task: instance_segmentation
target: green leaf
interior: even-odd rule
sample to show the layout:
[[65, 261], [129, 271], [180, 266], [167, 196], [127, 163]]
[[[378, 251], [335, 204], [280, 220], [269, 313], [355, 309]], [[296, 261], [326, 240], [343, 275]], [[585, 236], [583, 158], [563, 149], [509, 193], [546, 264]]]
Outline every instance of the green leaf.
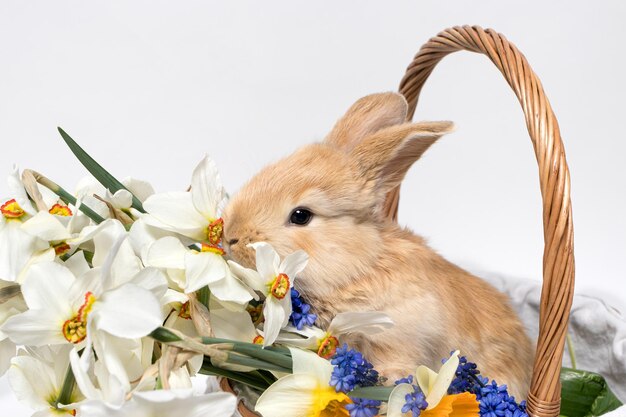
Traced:
[[199, 372], [202, 374], [209, 375], [221, 376], [247, 385], [260, 390], [263, 391], [269, 387], [269, 383], [255, 373], [253, 372], [241, 372], [226, 370], [212, 365], [209, 357], [205, 357], [201, 368]]
[[164, 327], [159, 327], [151, 332], [149, 336], [160, 342], [165, 343], [169, 343], [181, 341], [182, 339], [168, 329]]
[[[73, 140], [62, 128], [58, 127], [58, 130], [64, 140], [70, 149], [78, 159], [93, 176], [106, 188], [113, 193], [119, 190], [125, 190], [130, 192], [125, 186], [98, 163]], [[145, 214], [141, 201], [136, 196], [131, 193], [132, 197], [132, 207]]]
[[609, 388], [604, 378], [600, 375], [595, 373], [567, 368], [561, 369], [561, 382], [562, 386], [561, 395], [561, 408], [560, 415], [570, 417], [578, 417], [599, 416], [615, 409], [622, 405], [620, 401], [612, 392]]

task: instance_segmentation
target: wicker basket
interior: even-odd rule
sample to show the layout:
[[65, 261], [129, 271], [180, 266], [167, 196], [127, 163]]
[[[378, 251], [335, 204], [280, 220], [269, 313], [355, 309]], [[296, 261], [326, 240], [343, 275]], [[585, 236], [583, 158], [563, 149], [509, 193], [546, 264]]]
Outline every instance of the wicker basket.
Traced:
[[[559, 379], [563, 352], [574, 288], [573, 226], [571, 209], [569, 172], [557, 121], [539, 80], [522, 54], [502, 35], [490, 29], [485, 30], [476, 26], [464, 26], [446, 29], [423, 45], [409, 66], [400, 84], [400, 91], [406, 98], [409, 104], [408, 119], [412, 119], [422, 87], [438, 62], [445, 56], [456, 51], [463, 50], [485, 54], [498, 68], [517, 96], [524, 112], [527, 127], [538, 161], [540, 184], [543, 202], [544, 246], [543, 267], [543, 284], [541, 298], [539, 332], [531, 386], [527, 399], [528, 415], [540, 417], [555, 417], [559, 415], [561, 386]], [[396, 222], [399, 197], [399, 187], [387, 196], [386, 211], [388, 217]], [[239, 403], [239, 410], [243, 417], [253, 417], [258, 415]], [[231, 391], [227, 380], [222, 380], [222, 388]]]

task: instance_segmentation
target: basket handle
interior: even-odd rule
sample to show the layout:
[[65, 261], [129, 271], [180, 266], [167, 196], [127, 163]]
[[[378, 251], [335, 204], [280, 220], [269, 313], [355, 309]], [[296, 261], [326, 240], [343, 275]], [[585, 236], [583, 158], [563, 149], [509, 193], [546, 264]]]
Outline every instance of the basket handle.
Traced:
[[[540, 82], [521, 52], [502, 35], [490, 29], [484, 30], [477, 26], [464, 26], [446, 29], [423, 45], [409, 66], [400, 84], [400, 91], [406, 98], [409, 104], [408, 120], [412, 119], [422, 87], [438, 62], [445, 56], [453, 52], [464, 50], [485, 54], [498, 68], [514, 91], [523, 109], [527, 127], [538, 161], [540, 184], [543, 201], [544, 246], [543, 265], [543, 284], [541, 296], [539, 332], [531, 385], [527, 403], [529, 416], [546, 417], [555, 417], [559, 415], [560, 405], [560, 374], [563, 352], [574, 288], [573, 230], [571, 209], [569, 172], [557, 121]], [[399, 187], [388, 195], [386, 207], [389, 218], [396, 220], [399, 197]]]

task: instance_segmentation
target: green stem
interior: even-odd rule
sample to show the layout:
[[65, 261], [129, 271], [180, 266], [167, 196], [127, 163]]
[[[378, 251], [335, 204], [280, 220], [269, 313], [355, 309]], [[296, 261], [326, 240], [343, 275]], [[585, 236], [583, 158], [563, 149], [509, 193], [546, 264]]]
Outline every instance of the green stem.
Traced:
[[383, 386], [375, 386], [373, 387], [362, 387], [356, 388], [352, 391], [347, 394], [351, 397], [360, 398], [365, 398], [375, 400], [384, 401], [388, 401], [389, 397], [391, 393], [395, 387]]
[[72, 369], [69, 364], [63, 383], [62, 387], [56, 401], [55, 407], [58, 407], [59, 404], [64, 405], [70, 404], [73, 402], [71, 398], [73, 392], [76, 384], [75, 378]]
[[226, 361], [231, 364], [251, 367], [257, 369], [262, 369], [286, 373], [292, 373], [291, 367], [288, 368], [277, 365], [266, 361], [248, 357], [246, 356], [231, 352], [229, 352], [228, 356]]
[[572, 340], [570, 335], [569, 332], [566, 336], [566, 340], [568, 351], [570, 357], [571, 365], [572, 369], [577, 369], [575, 352]]
[[199, 302], [204, 305], [208, 310], [209, 306], [210, 290], [208, 286], [206, 286], [201, 288], [201, 289], [197, 291], [197, 297]]
[[216, 367], [211, 364], [209, 359], [205, 358], [199, 373], [210, 375], [221, 376], [244, 384], [263, 391], [269, 387], [269, 384], [261, 378], [257, 377], [250, 373], [231, 371]]

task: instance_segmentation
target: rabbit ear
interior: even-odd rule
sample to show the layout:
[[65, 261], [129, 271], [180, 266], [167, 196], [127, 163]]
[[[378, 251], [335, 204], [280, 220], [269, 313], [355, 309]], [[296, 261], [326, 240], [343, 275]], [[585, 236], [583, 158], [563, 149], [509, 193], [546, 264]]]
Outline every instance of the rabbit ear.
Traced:
[[333, 145], [345, 151], [349, 151], [355, 147], [363, 138], [384, 128], [404, 123], [407, 115], [408, 105], [403, 95], [397, 93], [389, 92], [369, 95], [362, 98], [352, 105], [343, 117], [337, 122], [332, 130], [325, 139], [325, 142]]
[[411, 165], [442, 135], [452, 131], [454, 127], [453, 123], [448, 121], [436, 122], [407, 123], [385, 128], [364, 138], [350, 153], [367, 184], [371, 184], [378, 200], [381, 203], [387, 193], [400, 184]]

